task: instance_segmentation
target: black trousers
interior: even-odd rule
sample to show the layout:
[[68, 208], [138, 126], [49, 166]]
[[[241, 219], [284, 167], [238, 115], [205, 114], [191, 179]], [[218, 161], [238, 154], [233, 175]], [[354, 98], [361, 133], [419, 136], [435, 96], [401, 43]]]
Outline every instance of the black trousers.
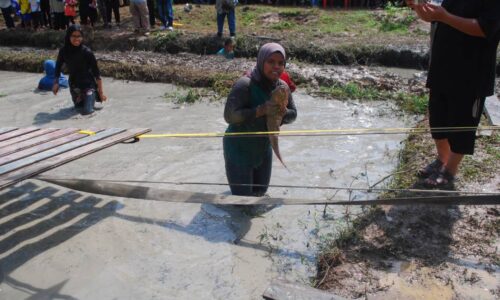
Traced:
[[58, 30], [62, 29], [62, 30], [66, 29], [66, 21], [65, 16], [63, 12], [59, 13], [53, 13], [52, 17], [53, 23], [53, 29]]
[[11, 14], [13, 9], [12, 10], [12, 6], [10, 6], [6, 8], [1, 8], [2, 14], [6, 24], [7, 28], [13, 28], [15, 27], [13, 18], [12, 18]]
[[147, 5], [149, 12], [149, 16], [150, 26], [153, 27], [155, 26], [155, 11], [156, 13], [155, 4], [155, 0], [147, 0]]
[[111, 23], [112, 15], [113, 12], [115, 19], [115, 21], [118, 25], [120, 22], [119, 4], [119, 0], [105, 0], [106, 10], [106, 12], [107, 16], [106, 16], [108, 23]]
[[41, 17], [42, 25], [48, 27], [52, 28], [52, 23], [50, 11], [50, 7], [49, 0], [41, 0], [40, 5], [41, 12], [42, 16]]

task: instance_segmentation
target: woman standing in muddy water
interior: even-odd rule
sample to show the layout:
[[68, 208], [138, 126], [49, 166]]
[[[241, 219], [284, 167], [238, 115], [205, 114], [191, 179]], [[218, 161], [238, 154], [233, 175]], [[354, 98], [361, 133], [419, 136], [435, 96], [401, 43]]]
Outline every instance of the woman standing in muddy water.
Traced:
[[[429, 121], [432, 137], [436, 145], [437, 157], [432, 163], [417, 173], [420, 177], [425, 178], [424, 185], [429, 188], [453, 188], [453, 183], [464, 155], [470, 155], [474, 154], [475, 134], [483, 109], [486, 97], [494, 94], [495, 70], [497, 49], [500, 38], [500, 0], [456, 0], [432, 1], [432, 3], [416, 4], [415, 0], [407, 0], [407, 4], [412, 8], [421, 19], [427, 22], [432, 22], [431, 55], [427, 85], [430, 90], [429, 103]], [[466, 129], [442, 132], [432, 129], [439, 128], [452, 128], [455, 127], [468, 127]]]
[[[279, 79], [285, 68], [286, 56], [284, 48], [276, 43], [267, 43], [260, 48], [257, 59], [257, 64], [249, 74], [240, 78], [233, 87], [227, 99], [224, 112], [224, 118], [229, 125], [226, 131], [227, 133], [268, 131], [266, 123], [266, 115], [276, 113], [279, 109], [284, 115], [281, 124], [289, 124], [296, 119], [297, 113], [293, 98], [286, 83]], [[223, 145], [226, 173], [230, 188], [233, 195], [253, 196], [263, 196], [266, 192], [270, 181], [272, 165], [272, 150], [268, 136], [246, 137], [225, 136], [223, 140]], [[283, 109], [270, 100], [272, 91], [279, 87], [285, 87], [288, 92], [288, 103]]]
[[56, 64], [55, 79], [53, 86], [53, 93], [57, 94], [59, 87], [59, 83], [57, 79], [60, 77], [62, 65], [66, 63], [69, 73], [69, 83], [70, 91], [75, 108], [80, 111], [84, 115], [91, 114], [94, 110], [95, 101], [106, 101], [106, 97], [103, 92], [103, 85], [100, 77], [100, 73], [95, 56], [89, 48], [82, 44], [83, 34], [79, 25], [73, 24], [67, 29], [66, 33], [64, 46], [59, 51]]

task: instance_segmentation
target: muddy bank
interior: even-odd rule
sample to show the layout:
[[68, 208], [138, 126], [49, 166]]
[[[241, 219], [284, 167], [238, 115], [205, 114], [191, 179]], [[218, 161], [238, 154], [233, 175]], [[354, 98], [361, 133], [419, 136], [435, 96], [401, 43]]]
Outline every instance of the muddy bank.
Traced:
[[[497, 299], [500, 295], [500, 254], [498, 247], [500, 236], [500, 213], [496, 207], [455, 206], [441, 207], [406, 206], [402, 207], [381, 206], [373, 209], [352, 221], [351, 225], [340, 238], [332, 239], [326, 246], [319, 258], [318, 273], [315, 286], [349, 298], [369, 297], [371, 299], [401, 298], [406, 299]], [[466, 191], [487, 192], [498, 192], [500, 184], [500, 177], [497, 173], [500, 163], [497, 158], [500, 153], [500, 138], [498, 133], [491, 136], [484, 136], [478, 139], [475, 155], [464, 160], [457, 182], [457, 189]], [[414, 173], [433, 156], [433, 145], [429, 135], [418, 135], [412, 134], [408, 138], [400, 155], [399, 167], [390, 186], [396, 188], [406, 188], [419, 182]], [[418, 126], [424, 126], [424, 121]]]
[[[278, 41], [284, 46], [290, 58], [307, 63], [337, 65], [372, 65], [418, 69], [426, 69], [428, 65], [428, 45], [369, 44], [343, 43], [336, 46], [324, 46], [304, 40], [285, 40], [273, 38], [246, 36], [238, 36], [236, 40], [237, 47], [235, 51], [235, 56], [243, 58], [255, 58], [260, 46], [267, 42]], [[149, 51], [174, 54], [185, 52], [202, 55], [214, 54], [223, 46], [223, 40], [213, 35], [207, 35], [187, 34], [178, 32], [153, 34], [149, 36], [139, 36], [126, 32], [114, 35], [104, 31], [87, 32], [86, 43], [95, 51]], [[24, 46], [49, 49], [55, 49], [63, 45], [64, 32], [48, 31], [32, 32], [20, 30], [12, 31], [0, 30], [0, 44], [6, 46]], [[500, 74], [500, 61], [497, 65], [497, 74]]]
[[[288, 40], [247, 35], [237, 37], [236, 42], [237, 46], [235, 51], [236, 57], [255, 58], [260, 45], [272, 41], [278, 41], [285, 47], [290, 57], [300, 61], [317, 64], [350, 65], [356, 64], [363, 65], [375, 65], [421, 69], [425, 69], [428, 63], [427, 46], [415, 46], [372, 44], [356, 44], [354, 40], [350, 44], [343, 43], [336, 46], [324, 46], [320, 43], [313, 43], [308, 40], [300, 39], [296, 40], [292, 39]], [[99, 51], [150, 51], [175, 54], [182, 52], [188, 52], [196, 54], [215, 54], [222, 46], [223, 40], [213, 35], [188, 34], [179, 32], [165, 33], [155, 33], [149, 36], [138, 36], [128, 32], [122, 32], [118, 34], [111, 34], [105, 31], [96, 31], [87, 33], [86, 43], [93, 49]], [[64, 34], [60, 32], [48, 31], [32, 32], [20, 30], [12, 31], [0, 30], [0, 44], [6, 46], [24, 46], [53, 49], [62, 46]]]
[[[197, 55], [189, 53], [181, 53], [174, 55], [139, 51], [121, 52], [108, 52], [104, 51], [96, 53], [102, 75], [119, 79], [137, 80], [151, 82], [175, 83], [190, 87], [201, 87], [210, 88], [222, 97], [226, 95], [232, 85], [244, 72], [252, 69], [255, 64], [253, 59], [238, 58], [233, 60], [226, 60], [216, 55]], [[364, 90], [376, 91], [380, 94], [374, 100], [382, 100], [391, 99], [394, 94], [405, 94], [425, 95], [425, 74], [416, 70], [401, 72], [397, 70], [387, 70], [362, 66], [350, 67], [327, 65], [317, 65], [292, 62], [287, 65], [287, 69], [296, 85], [308, 87], [311, 92], [325, 96], [330, 95], [337, 99], [350, 98], [363, 99], [362, 95], [332, 94], [332, 91], [323, 89], [323, 87], [344, 87], [354, 83], [356, 90]], [[12, 71], [41, 72], [44, 59], [55, 59], [57, 55], [57, 50], [48, 50], [28, 48], [0, 47], [0, 69]]]

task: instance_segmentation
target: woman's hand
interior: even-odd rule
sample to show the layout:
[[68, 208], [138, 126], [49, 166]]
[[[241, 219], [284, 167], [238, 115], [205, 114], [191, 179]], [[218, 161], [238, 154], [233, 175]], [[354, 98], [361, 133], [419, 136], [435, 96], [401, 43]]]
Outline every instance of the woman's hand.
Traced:
[[421, 5], [413, 5], [413, 8], [419, 17], [423, 20], [427, 22], [439, 21], [442, 22], [446, 17], [448, 13], [444, 7], [430, 4], [425, 4]]
[[279, 111], [281, 110], [279, 106], [279, 105], [272, 101], [267, 101], [263, 104], [258, 106], [256, 112], [256, 117], [259, 117], [270, 114], [275, 114]]
[[59, 84], [56, 82], [54, 82], [52, 89], [54, 95], [57, 95], [59, 88]]
[[108, 99], [107, 98], [103, 93], [102, 91], [98, 91], [99, 97], [103, 103], [104, 102]]

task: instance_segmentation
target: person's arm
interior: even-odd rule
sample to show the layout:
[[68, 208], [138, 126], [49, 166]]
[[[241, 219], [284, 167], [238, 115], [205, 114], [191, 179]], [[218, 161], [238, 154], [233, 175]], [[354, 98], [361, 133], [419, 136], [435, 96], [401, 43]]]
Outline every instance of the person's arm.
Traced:
[[440, 22], [448, 25], [466, 34], [477, 37], [486, 37], [486, 36], [477, 19], [469, 18], [465, 18], [449, 13], [444, 7], [430, 4], [415, 5], [412, 0], [407, 0], [408, 6], [412, 8], [421, 19], [427, 22]]
[[250, 78], [244, 76], [239, 79], [233, 86], [229, 95], [226, 102], [224, 112], [224, 117], [227, 123], [234, 124], [252, 121], [258, 116], [258, 109], [254, 108], [249, 108], [250, 98], [249, 85], [250, 87]]
[[61, 69], [64, 62], [63, 56], [62, 53], [62, 49], [61, 49], [58, 54], [55, 70], [55, 77], [52, 90], [55, 96], [56, 95], [57, 95], [59, 88], [59, 80], [61, 73]]
[[103, 92], [103, 86], [101, 78], [97, 79], [96, 80], [97, 85], [97, 89], [99, 96], [100, 100], [103, 102], [105, 102], [107, 99]]
[[97, 64], [97, 61], [94, 54], [89, 50], [88, 52], [89, 60], [90, 67], [93, 75], [96, 81], [97, 87], [97, 92], [99, 96], [99, 97], [103, 102], [107, 100], [107, 98], [104, 94], [103, 89], [103, 84], [100, 75], [100, 71]]

